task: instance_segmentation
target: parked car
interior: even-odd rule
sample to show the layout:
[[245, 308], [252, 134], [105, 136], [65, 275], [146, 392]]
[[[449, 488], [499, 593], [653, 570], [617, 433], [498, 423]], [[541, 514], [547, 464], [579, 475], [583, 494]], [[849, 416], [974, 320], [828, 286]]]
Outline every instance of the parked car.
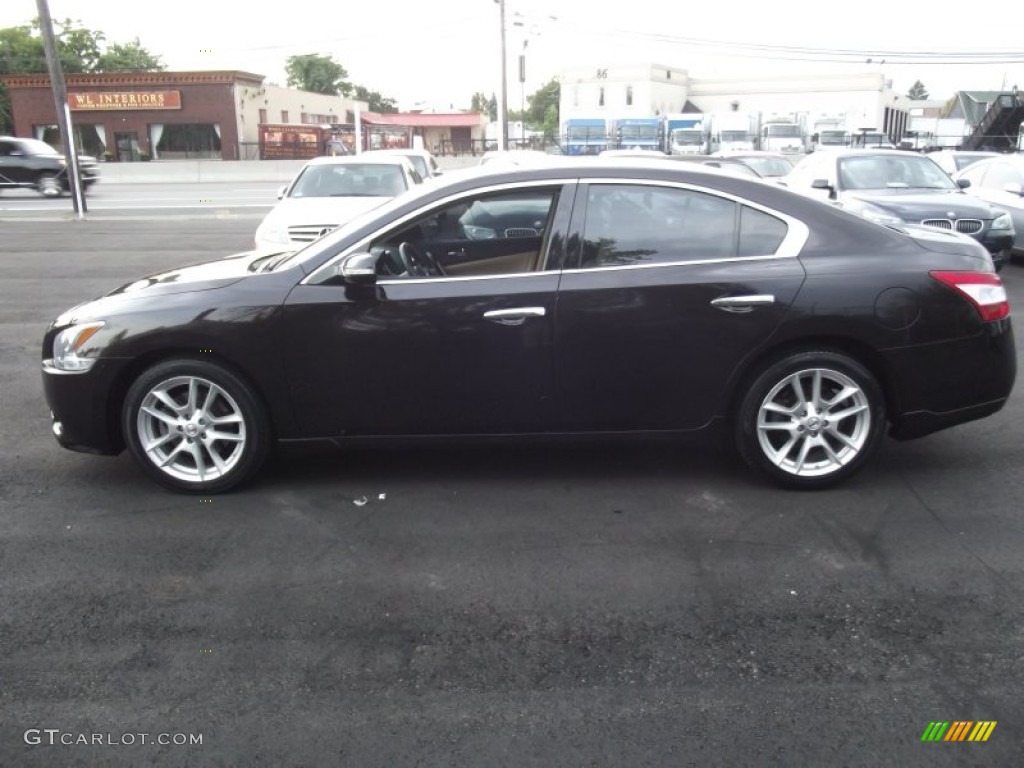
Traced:
[[794, 163], [790, 156], [777, 153], [762, 151], [734, 151], [718, 153], [714, 156], [729, 160], [733, 163], [739, 163], [747, 166], [759, 176], [763, 178], [775, 179], [783, 177], [792, 171]]
[[282, 250], [301, 248], [357, 215], [376, 206], [422, 182], [422, 178], [406, 157], [382, 155], [371, 158], [368, 153], [363, 155], [317, 157], [309, 161], [288, 185], [281, 187], [278, 196], [280, 201], [265, 217], [256, 230], [254, 241], [257, 249]]
[[753, 468], [786, 487], [819, 488], [844, 480], [865, 466], [886, 432], [903, 440], [990, 415], [1003, 408], [1015, 379], [1015, 350], [1007, 295], [985, 249], [969, 238], [932, 229], [891, 229], [776, 186], [682, 163], [574, 158], [530, 167], [500, 167], [422, 185], [350, 220], [300, 252], [251, 252], [138, 280], [60, 314], [43, 337], [43, 384], [57, 442], [75, 450], [114, 455], [126, 448], [147, 475], [171, 489], [208, 494], [227, 490], [256, 476], [274, 442], [356, 444], [371, 438], [397, 440], [472, 436], [673, 435], [718, 432]]
[[481, 157], [479, 165], [491, 165], [496, 164], [517, 166], [522, 165], [531, 165], [548, 162], [552, 156], [539, 150], [519, 149], [509, 150], [488, 150]]
[[436, 160], [432, 154], [425, 149], [405, 148], [395, 149], [372, 150], [364, 154], [369, 158], [380, 156], [395, 156], [407, 158], [419, 174], [424, 180], [442, 175], [443, 171], [439, 167]]
[[965, 234], [983, 244], [992, 255], [996, 269], [1000, 269], [1005, 262], [1014, 239], [1013, 221], [1007, 212], [967, 194], [926, 155], [900, 150], [853, 150], [824, 153], [815, 153], [804, 158], [783, 181], [789, 189], [832, 201], [838, 205], [878, 223], [893, 226], [912, 224]]
[[1024, 257], [1024, 188], [1024, 156], [1018, 155], [996, 154], [993, 158], [982, 160], [963, 169], [954, 176], [954, 182], [968, 181], [971, 185], [966, 189], [969, 193], [998, 207], [1007, 211], [1012, 219], [1015, 232], [1015, 238], [1012, 248], [1012, 257]]
[[[70, 190], [70, 177], [67, 171], [65, 155], [41, 140], [7, 136], [0, 138], [0, 190], [7, 188], [33, 188], [46, 197], [57, 197]], [[96, 183], [101, 175], [96, 158], [86, 155], [78, 155], [79, 174], [85, 189]]]
[[951, 176], [977, 162], [993, 157], [999, 157], [1001, 153], [977, 151], [945, 150], [934, 151], [925, 155], [938, 164], [947, 174]]

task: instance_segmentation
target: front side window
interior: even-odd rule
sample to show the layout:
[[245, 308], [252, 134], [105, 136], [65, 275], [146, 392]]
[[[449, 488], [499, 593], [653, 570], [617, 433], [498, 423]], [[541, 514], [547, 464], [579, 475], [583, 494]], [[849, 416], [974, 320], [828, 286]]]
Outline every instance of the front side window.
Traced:
[[659, 186], [602, 184], [589, 187], [580, 262], [582, 268], [609, 267], [723, 258], [736, 254], [737, 204], [732, 201], [699, 191]]
[[[446, 277], [504, 275], [535, 271], [543, 268], [543, 247], [558, 198], [557, 189], [538, 188], [526, 190], [480, 194], [450, 202], [382, 235], [371, 244], [370, 252], [378, 255], [377, 270], [379, 275], [394, 277]], [[413, 263], [420, 255], [422, 264], [410, 263], [410, 250]]]

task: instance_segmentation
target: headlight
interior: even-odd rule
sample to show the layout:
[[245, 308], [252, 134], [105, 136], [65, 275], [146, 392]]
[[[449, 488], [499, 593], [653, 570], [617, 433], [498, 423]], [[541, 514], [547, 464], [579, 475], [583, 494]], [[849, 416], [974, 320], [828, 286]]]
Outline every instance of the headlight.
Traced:
[[991, 230], [995, 231], [1012, 230], [1013, 226], [1012, 219], [1008, 213], [1003, 213], [994, 219], [991, 226]]
[[473, 225], [463, 225], [463, 230], [467, 238], [473, 240], [493, 239], [496, 238], [497, 234], [495, 230], [490, 228], [481, 227]]
[[868, 203], [862, 202], [849, 208], [868, 220], [879, 224], [891, 226], [900, 226], [904, 224], [904, 220], [899, 217], [893, 215], [880, 208]]
[[283, 244], [290, 244], [290, 239], [286, 227], [271, 221], [264, 221], [257, 229], [255, 236], [257, 244], [261, 242]]
[[94, 364], [97, 359], [93, 356], [87, 356], [88, 350], [82, 350], [87, 341], [105, 325], [103, 321], [97, 321], [70, 326], [57, 334], [53, 343], [53, 354], [52, 361], [53, 367], [59, 370], [71, 372], [84, 372], [89, 370]]

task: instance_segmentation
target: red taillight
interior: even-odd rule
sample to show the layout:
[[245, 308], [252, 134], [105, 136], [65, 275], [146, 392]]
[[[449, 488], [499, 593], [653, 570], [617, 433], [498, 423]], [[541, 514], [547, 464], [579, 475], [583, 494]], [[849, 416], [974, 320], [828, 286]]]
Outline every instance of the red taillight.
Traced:
[[940, 282], [954, 289], [967, 298], [977, 310], [984, 321], [993, 321], [1007, 317], [1010, 313], [1010, 307], [1006, 290], [998, 276], [994, 273], [965, 271], [931, 271], [930, 275]]

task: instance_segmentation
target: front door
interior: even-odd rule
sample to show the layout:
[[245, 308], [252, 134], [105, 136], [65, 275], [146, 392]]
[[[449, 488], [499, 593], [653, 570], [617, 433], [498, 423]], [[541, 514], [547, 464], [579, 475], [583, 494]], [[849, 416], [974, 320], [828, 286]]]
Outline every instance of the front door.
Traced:
[[[559, 272], [545, 270], [540, 233], [549, 230], [563, 189], [552, 186], [521, 196], [519, 204], [500, 192], [475, 194], [442, 204], [405, 223], [371, 238], [358, 248], [378, 255], [378, 278], [375, 286], [298, 285], [285, 302], [288, 377], [299, 423], [305, 433], [326, 436], [500, 434], [537, 432], [550, 422], [553, 323]], [[444, 247], [476, 253], [476, 244], [515, 240], [521, 231], [513, 224], [528, 212], [536, 216], [540, 199], [546, 205], [536, 236], [521, 239], [535, 249], [515, 262], [496, 255], [490, 246], [479, 251], [480, 265], [459, 264], [467, 273], [456, 276], [433, 271], [405, 270], [400, 251], [403, 242], [426, 254], [429, 236], [437, 249], [440, 222], [451, 228], [444, 238]], [[481, 205], [492, 215], [485, 225]], [[525, 243], [514, 244], [521, 252]]]

